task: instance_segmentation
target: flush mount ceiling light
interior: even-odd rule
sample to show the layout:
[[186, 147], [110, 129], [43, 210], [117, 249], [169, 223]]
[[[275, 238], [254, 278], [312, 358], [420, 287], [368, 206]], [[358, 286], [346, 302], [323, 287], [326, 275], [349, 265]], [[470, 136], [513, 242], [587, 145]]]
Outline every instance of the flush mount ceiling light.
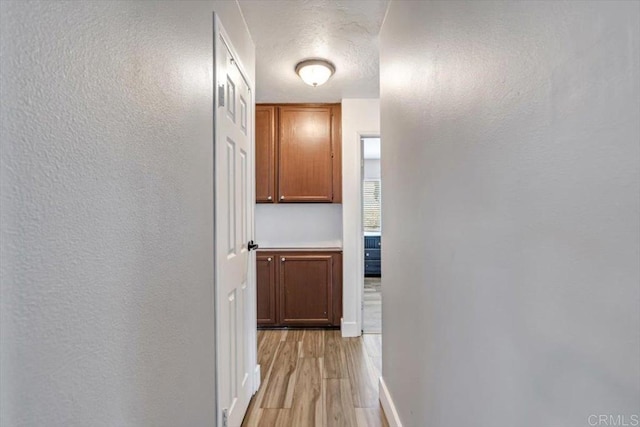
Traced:
[[335, 67], [328, 61], [320, 59], [311, 59], [300, 62], [296, 65], [295, 70], [302, 80], [309, 85], [315, 87], [323, 84], [335, 73]]

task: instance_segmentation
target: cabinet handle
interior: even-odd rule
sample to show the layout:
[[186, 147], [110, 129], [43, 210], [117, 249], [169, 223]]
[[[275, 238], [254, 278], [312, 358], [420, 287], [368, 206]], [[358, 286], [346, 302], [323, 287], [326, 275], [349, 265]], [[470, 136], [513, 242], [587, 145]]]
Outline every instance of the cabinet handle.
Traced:
[[268, 200], [272, 200], [272, 196], [268, 196], [267, 199]]
[[283, 256], [281, 259], [281, 262], [285, 262], [286, 260]]
[[368, 257], [369, 257], [369, 253], [366, 253], [365, 256]]
[[269, 256], [267, 259], [268, 262], [271, 262], [272, 260], [271, 256], [270, 258]]
[[285, 198], [285, 196], [280, 196], [280, 200], [284, 200]]

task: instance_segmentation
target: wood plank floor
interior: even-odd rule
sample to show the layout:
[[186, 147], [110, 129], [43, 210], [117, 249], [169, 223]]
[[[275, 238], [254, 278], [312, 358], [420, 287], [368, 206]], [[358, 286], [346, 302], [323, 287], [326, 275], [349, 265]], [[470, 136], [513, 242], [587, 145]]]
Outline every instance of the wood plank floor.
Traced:
[[382, 321], [381, 310], [382, 306], [381, 287], [381, 277], [364, 277], [363, 322], [362, 326], [365, 334], [374, 333], [381, 333], [382, 329]]
[[389, 427], [378, 399], [378, 381], [380, 370], [381, 339], [379, 335], [367, 335], [357, 338], [342, 338], [338, 330], [260, 330], [258, 334], [258, 359], [261, 366], [261, 386], [252, 400], [242, 425], [248, 427]]

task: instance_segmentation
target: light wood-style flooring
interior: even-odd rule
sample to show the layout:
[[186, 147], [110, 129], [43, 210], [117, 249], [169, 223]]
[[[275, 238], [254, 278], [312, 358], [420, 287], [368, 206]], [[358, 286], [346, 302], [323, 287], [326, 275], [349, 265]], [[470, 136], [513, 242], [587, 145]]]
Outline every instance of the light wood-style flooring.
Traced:
[[335, 330], [260, 330], [258, 334], [258, 357], [261, 368], [261, 386], [251, 402], [243, 423], [247, 427], [380, 427], [388, 425], [378, 399], [378, 382], [381, 366], [381, 335], [367, 335], [357, 338], [342, 338], [340, 332]]
[[381, 308], [382, 304], [381, 291], [381, 277], [365, 277], [364, 279], [363, 322], [362, 327], [365, 334], [370, 333], [382, 333], [382, 321]]

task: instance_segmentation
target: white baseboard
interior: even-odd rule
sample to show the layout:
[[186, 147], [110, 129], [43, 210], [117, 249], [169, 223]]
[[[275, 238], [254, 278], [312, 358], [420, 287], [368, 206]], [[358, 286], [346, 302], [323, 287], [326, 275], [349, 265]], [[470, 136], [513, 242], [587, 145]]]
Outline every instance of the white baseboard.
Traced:
[[386, 385], [383, 378], [380, 376], [379, 387], [379, 398], [386, 417], [390, 427], [402, 427], [402, 424], [400, 420], [399, 416], [392, 398]]
[[341, 319], [341, 325], [342, 337], [356, 337], [361, 336], [361, 331], [358, 327], [357, 323], [355, 322], [346, 322], [345, 323], [343, 319]]
[[257, 364], [254, 371], [254, 391], [252, 392], [256, 393], [258, 390], [261, 384], [261, 365]]

